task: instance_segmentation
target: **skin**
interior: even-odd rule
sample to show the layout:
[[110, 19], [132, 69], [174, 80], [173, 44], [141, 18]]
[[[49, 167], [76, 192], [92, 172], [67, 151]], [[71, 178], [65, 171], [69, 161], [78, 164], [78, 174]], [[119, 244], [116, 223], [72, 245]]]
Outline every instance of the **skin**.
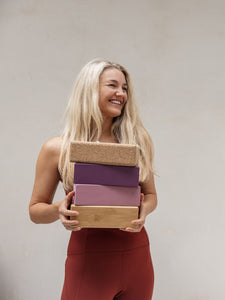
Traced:
[[[67, 230], [77, 231], [82, 229], [79, 227], [73, 227], [78, 225], [78, 221], [74, 220], [72, 221], [67, 218], [70, 216], [77, 216], [79, 212], [67, 210], [74, 194], [74, 191], [68, 193], [66, 197], [63, 200], [53, 203], [54, 195], [60, 180], [60, 175], [58, 169], [58, 165], [62, 139], [61, 137], [55, 137], [46, 142], [43, 146], [38, 157], [36, 167], [36, 171], [34, 185], [29, 207], [29, 211], [31, 220], [36, 223], [51, 223], [59, 219], [63, 225]], [[116, 142], [115, 138], [111, 133], [111, 126], [114, 117], [119, 116], [127, 100], [127, 89], [126, 80], [124, 74], [115, 68], [111, 68], [105, 70], [102, 74], [99, 81], [99, 106], [103, 116], [103, 121], [102, 134], [99, 140], [101, 142]], [[145, 218], [157, 207], [157, 198], [153, 175], [150, 175], [148, 180], [141, 185], [141, 193], [140, 197], [141, 201], [140, 208], [140, 214], [139, 219], [131, 221], [133, 227], [121, 228], [121, 230], [129, 232], [139, 232], [145, 224]], [[116, 101], [119, 103], [113, 103], [110, 101]]]

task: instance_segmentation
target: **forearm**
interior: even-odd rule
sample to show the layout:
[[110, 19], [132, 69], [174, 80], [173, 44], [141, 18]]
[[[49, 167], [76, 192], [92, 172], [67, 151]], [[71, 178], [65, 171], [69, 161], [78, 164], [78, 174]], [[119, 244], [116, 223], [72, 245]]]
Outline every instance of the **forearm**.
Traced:
[[59, 207], [62, 202], [63, 201], [58, 201], [60, 202], [52, 203], [54, 204], [40, 203], [41, 202], [34, 204], [29, 208], [30, 218], [34, 223], [41, 224], [45, 224], [54, 222], [59, 219]]
[[157, 195], [155, 194], [145, 194], [140, 207], [140, 217], [144, 216], [145, 217], [153, 211], [154, 211], [157, 206]]

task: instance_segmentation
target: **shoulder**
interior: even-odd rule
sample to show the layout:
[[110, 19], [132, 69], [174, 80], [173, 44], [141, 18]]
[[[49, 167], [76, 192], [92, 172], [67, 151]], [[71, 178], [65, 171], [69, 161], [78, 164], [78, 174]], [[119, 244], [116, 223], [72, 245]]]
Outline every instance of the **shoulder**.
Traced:
[[62, 142], [62, 137], [60, 136], [56, 137], [54, 137], [48, 140], [43, 144], [41, 152], [42, 151], [46, 153], [44, 154], [50, 155], [54, 155], [52, 156], [59, 155], [60, 155], [61, 148]]
[[38, 161], [42, 161], [44, 163], [48, 164], [53, 163], [57, 165], [58, 163], [61, 149], [62, 141], [62, 137], [58, 136], [60, 137], [55, 137], [48, 140], [44, 143], [41, 149], [38, 159]]
[[[59, 137], [57, 137], [49, 140], [44, 143], [40, 151], [36, 164], [35, 181], [34, 188], [36, 197], [43, 199], [45, 199], [47, 194], [51, 198], [60, 179], [60, 175], [58, 171], [58, 163], [60, 154], [61, 142]], [[41, 200], [37, 202], [41, 202]]]

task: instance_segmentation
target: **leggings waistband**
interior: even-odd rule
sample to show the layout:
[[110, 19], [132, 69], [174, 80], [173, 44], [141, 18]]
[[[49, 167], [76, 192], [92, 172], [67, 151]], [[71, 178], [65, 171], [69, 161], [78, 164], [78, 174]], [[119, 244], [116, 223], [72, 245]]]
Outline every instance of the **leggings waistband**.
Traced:
[[139, 232], [134, 233], [130, 232], [125, 232], [121, 230], [117, 229], [108, 229], [84, 228], [79, 231], [73, 232], [72, 231], [68, 247], [68, 255], [75, 254], [79, 254], [87, 252], [102, 252], [127, 251], [149, 245], [149, 240], [145, 228], [144, 228]]

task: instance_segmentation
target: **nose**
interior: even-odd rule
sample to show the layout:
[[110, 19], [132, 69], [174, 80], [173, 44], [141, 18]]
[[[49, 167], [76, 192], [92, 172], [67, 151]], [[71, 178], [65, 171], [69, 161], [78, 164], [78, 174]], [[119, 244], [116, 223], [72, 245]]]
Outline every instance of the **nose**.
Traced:
[[116, 91], [116, 95], [119, 96], [123, 96], [127, 93], [126, 92], [122, 87], [118, 87]]

